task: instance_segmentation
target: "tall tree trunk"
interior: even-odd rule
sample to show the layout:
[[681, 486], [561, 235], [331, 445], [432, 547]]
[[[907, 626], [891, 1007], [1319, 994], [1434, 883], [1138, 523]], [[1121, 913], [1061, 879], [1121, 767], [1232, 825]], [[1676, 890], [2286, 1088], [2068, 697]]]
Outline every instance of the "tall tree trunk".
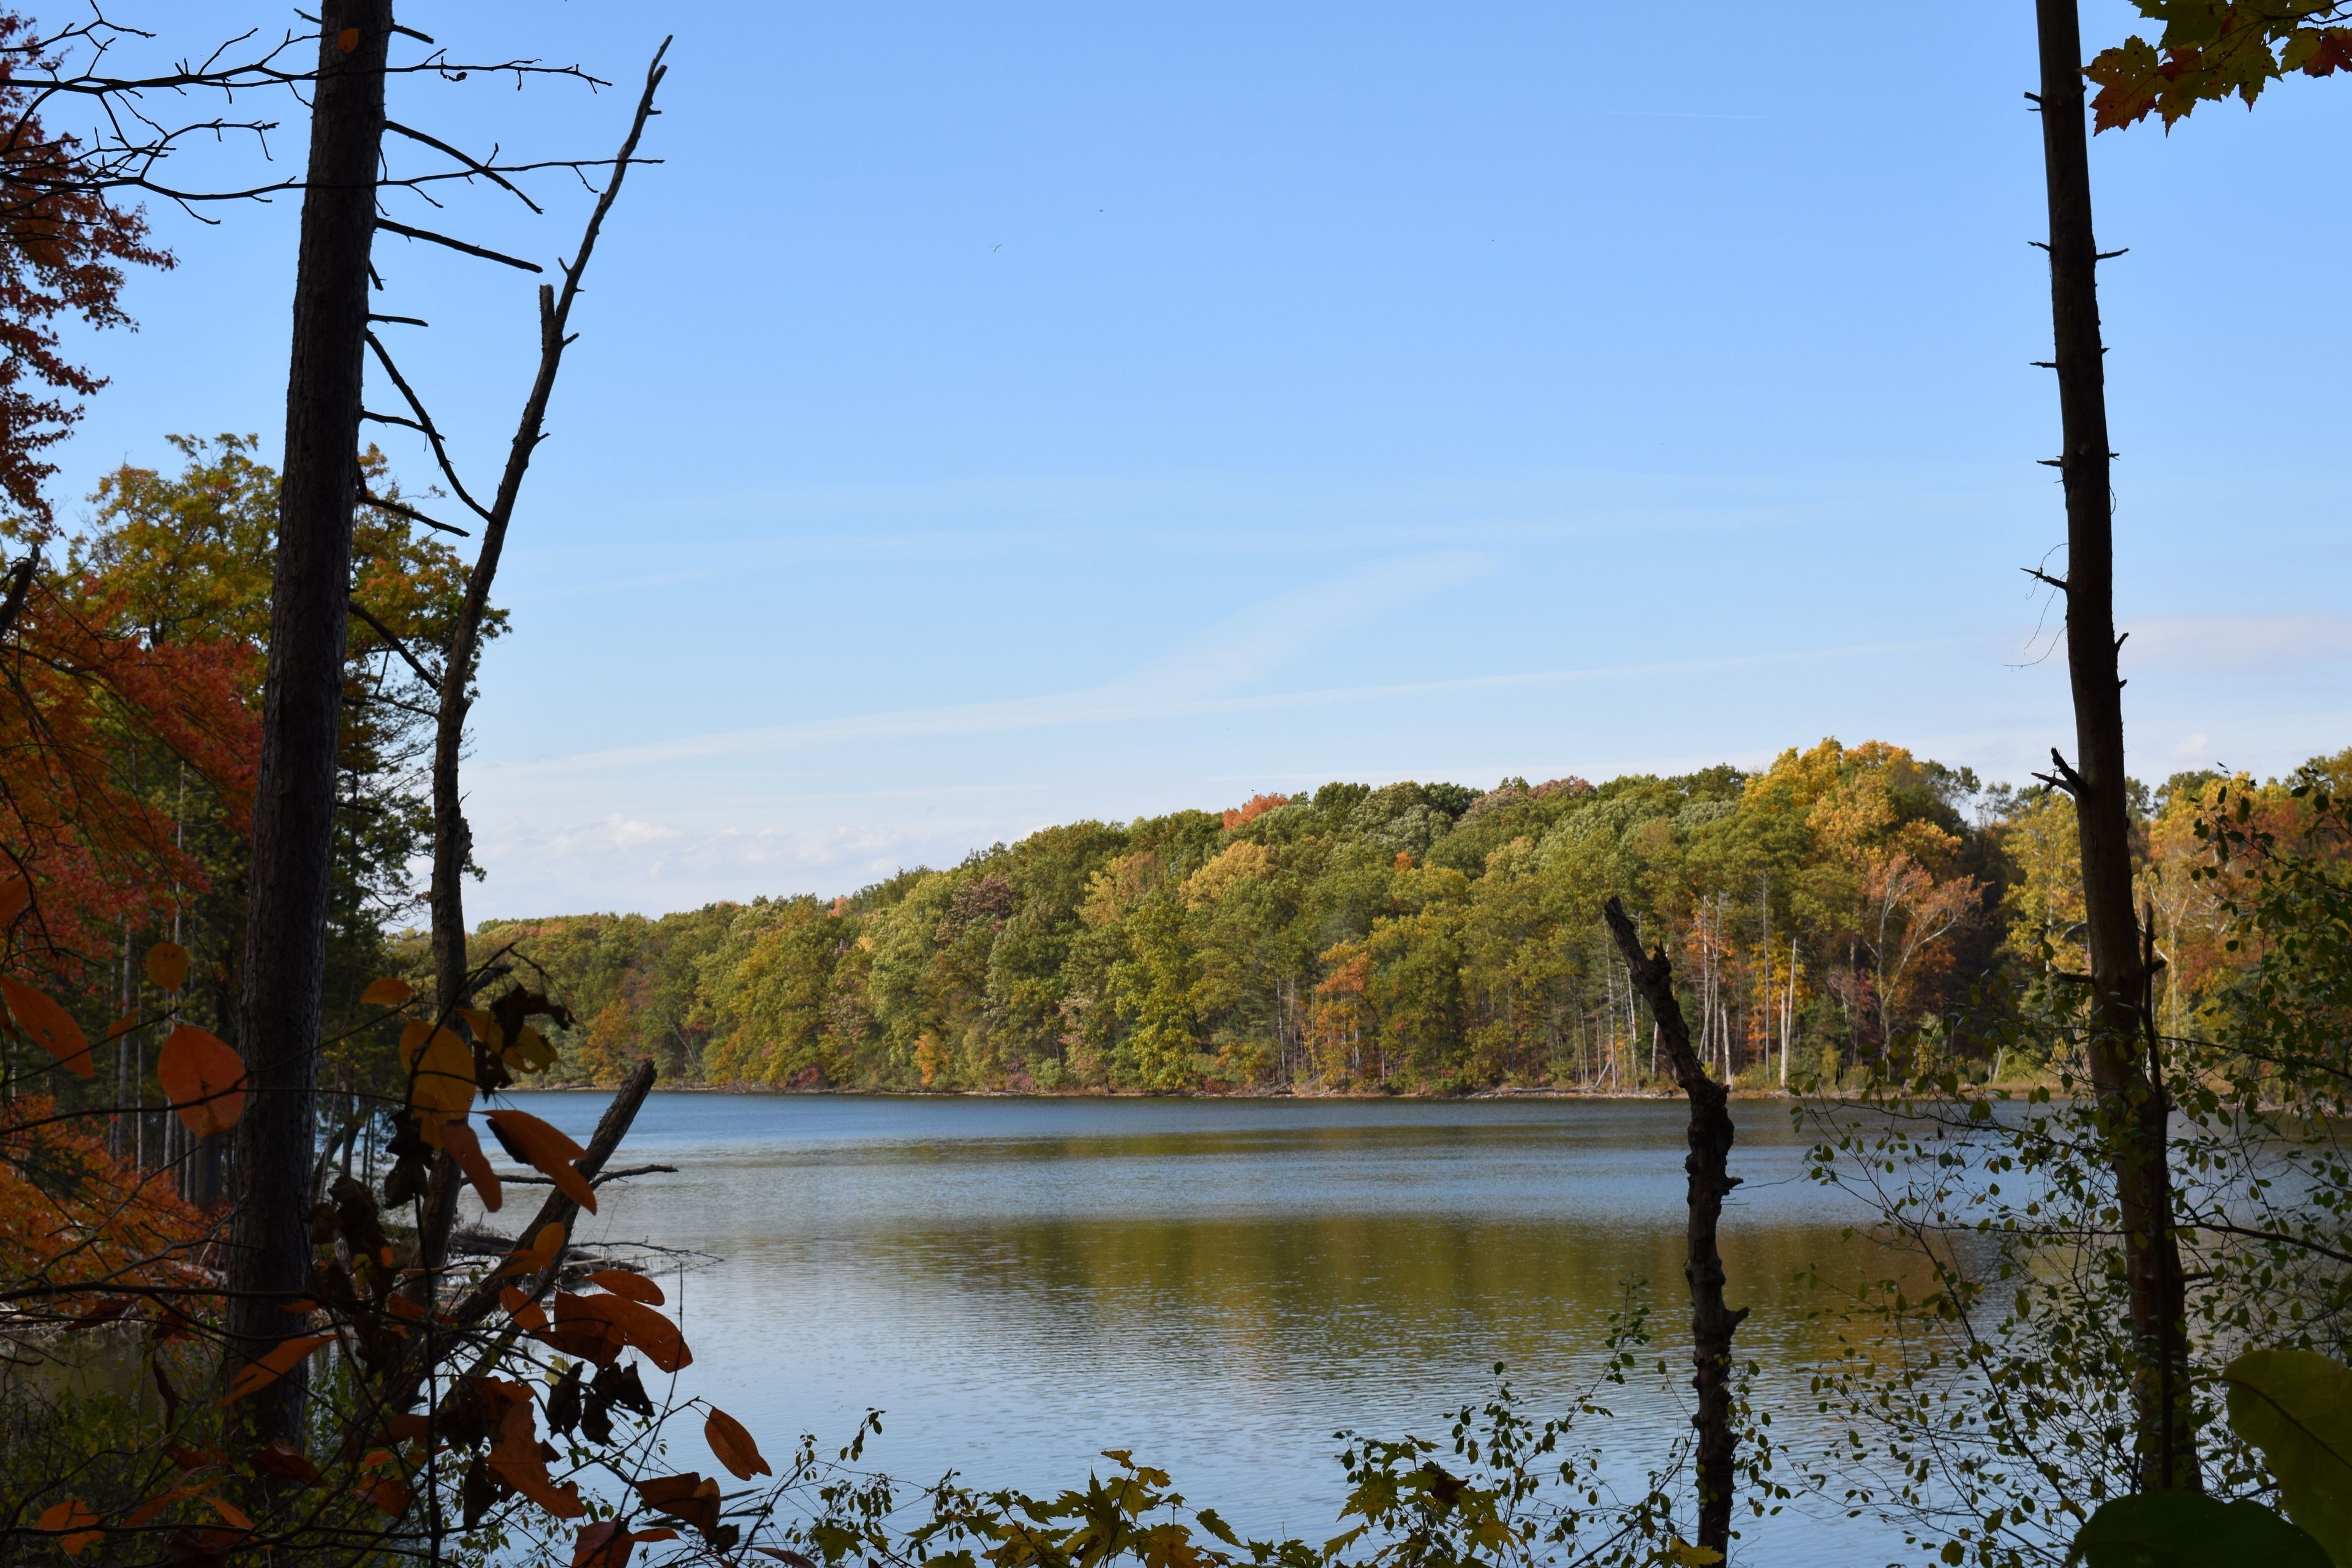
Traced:
[[[2053, 752], [2057, 780], [2075, 799], [2090, 959], [2089, 1068], [2110, 1148], [2126, 1256], [2127, 1285], [2139, 1364], [2134, 1396], [2143, 1488], [2201, 1487], [2187, 1370], [2184, 1293], [2167, 1165], [2168, 1106], [2141, 1056], [2147, 975], [2132, 897], [2132, 866], [2117, 640], [2114, 629], [2111, 456], [2105, 392], [2080, 37], [2076, 0], [2037, 0], [2054, 346], [2063, 437], [2061, 468], [2067, 516], [2066, 630], [2078, 754], [2072, 768]], [[2158, 1046], [2152, 1033], [2145, 1037], [2151, 1064]]]
[[1687, 1212], [1685, 1277], [1691, 1296], [1696, 1442], [1696, 1468], [1699, 1502], [1697, 1545], [1728, 1555], [1736, 1451], [1731, 1418], [1731, 1354], [1734, 1335], [1748, 1309], [1727, 1310], [1724, 1299], [1725, 1271], [1716, 1239], [1723, 1199], [1739, 1180], [1727, 1174], [1727, 1159], [1736, 1133], [1727, 1110], [1728, 1085], [1716, 1082], [1696, 1052], [1672, 984], [1671, 965], [1664, 949], [1644, 954], [1637, 930], [1612, 896], [1602, 911], [1635, 987], [1649, 1005], [1654, 1017], [1654, 1046], [1662, 1042], [1689, 1104], [1686, 1201]]
[[[238, 1040], [254, 1093], [236, 1129], [233, 1217], [227, 1263], [229, 1354], [226, 1373], [277, 1343], [298, 1325], [281, 1308], [306, 1294], [310, 1251], [307, 1227], [345, 640], [366, 325], [391, 0], [325, 0], [300, 232], [263, 724], [254, 808]], [[298, 1434], [307, 1383], [299, 1370], [242, 1403], [255, 1435], [262, 1440]]]

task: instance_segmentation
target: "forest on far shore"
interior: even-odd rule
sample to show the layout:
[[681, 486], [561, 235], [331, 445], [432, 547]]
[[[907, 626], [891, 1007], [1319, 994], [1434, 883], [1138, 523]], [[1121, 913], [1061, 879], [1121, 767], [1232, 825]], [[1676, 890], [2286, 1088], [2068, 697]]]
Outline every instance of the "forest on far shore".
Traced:
[[[1686, 1011], [1715, 1073], [1748, 1089], [1827, 1088], [1873, 1067], [1953, 1066], [2013, 1079], [2051, 1067], [2003, 1026], [2086, 967], [2074, 804], [2062, 790], [1996, 786], [1888, 743], [1823, 741], [1752, 773], [1724, 765], [1681, 776], [1504, 781], [1490, 791], [1447, 784], [1328, 784], [1307, 795], [1261, 795], [1234, 808], [1050, 827], [942, 870], [915, 868], [840, 898], [765, 898], [662, 916], [593, 914], [480, 923], [471, 962], [537, 970], [576, 1016], [547, 1081], [612, 1083], [649, 1053], [668, 1082], [803, 1089], [1451, 1093], [1505, 1087], [1626, 1090], [1671, 1086], [1599, 911], [1613, 893], [1673, 954]], [[2302, 810], [2290, 786], [2198, 772], [2133, 790], [2140, 901], [2155, 911], [2163, 1026], [2180, 1033], [2250, 952], [2231, 949], [2223, 881], [2190, 874], [2209, 861], [2200, 816], [2224, 781], [2286, 828]], [[2340, 790], [2352, 785], [2350, 749], [2302, 770]]]

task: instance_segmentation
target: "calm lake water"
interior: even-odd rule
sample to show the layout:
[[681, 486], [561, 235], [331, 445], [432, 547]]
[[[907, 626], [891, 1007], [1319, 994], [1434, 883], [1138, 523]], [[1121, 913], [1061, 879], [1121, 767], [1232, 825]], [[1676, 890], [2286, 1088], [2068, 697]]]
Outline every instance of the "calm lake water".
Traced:
[[[1008, 1100], [656, 1094], [646, 1105], [619, 1163], [673, 1163], [681, 1170], [612, 1187], [583, 1238], [656, 1239], [721, 1260], [669, 1283], [696, 1357], [679, 1389], [710, 1396], [753, 1428], [772, 1456], [803, 1429], [837, 1443], [869, 1405], [885, 1409], [886, 1434], [868, 1461], [911, 1480], [955, 1469], [971, 1482], [1045, 1489], [1082, 1480], [1102, 1448], [1130, 1447], [1248, 1532], [1328, 1535], [1343, 1492], [1331, 1435], [1339, 1426], [1444, 1436], [1444, 1412], [1486, 1393], [1497, 1360], [1532, 1407], [1547, 1411], [1588, 1384], [1625, 1280], [1649, 1280], [1677, 1385], [1688, 1377], [1681, 1260], [1685, 1109], [1680, 1102]], [[1805, 1447], [1811, 1411], [1801, 1369], [1822, 1338], [1806, 1313], [1823, 1303], [1793, 1276], [1815, 1259], [1840, 1274], [1888, 1260], [1840, 1236], [1853, 1215], [1807, 1180], [1784, 1107], [1743, 1104], [1724, 1238], [1733, 1302], [1754, 1306], [1739, 1350], [1779, 1370], [1768, 1390], [1782, 1440]], [[1737, 1563], [1881, 1563], [1900, 1553], [1900, 1539], [1832, 1514], [1745, 1521]], [[1683, 1405], [1654, 1377], [1612, 1391], [1608, 1444], [1633, 1476], [1687, 1421]], [[528, 1094], [515, 1101], [584, 1140], [605, 1101], [599, 1094]], [[710, 1470], [697, 1435], [681, 1435], [675, 1459]]]

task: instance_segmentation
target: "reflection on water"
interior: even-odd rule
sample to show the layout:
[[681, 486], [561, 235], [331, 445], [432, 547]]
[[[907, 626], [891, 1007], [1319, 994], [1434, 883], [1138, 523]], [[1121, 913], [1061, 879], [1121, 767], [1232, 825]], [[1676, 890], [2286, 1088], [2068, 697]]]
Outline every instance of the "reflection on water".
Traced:
[[[1483, 1394], [1496, 1360], [1538, 1407], [1589, 1381], [1625, 1280], [1652, 1282], [1667, 1354], [1682, 1366], [1683, 1109], [1679, 1102], [979, 1100], [675, 1094], [649, 1100], [623, 1156], [682, 1167], [614, 1190], [583, 1236], [655, 1239], [724, 1259], [678, 1282], [696, 1361], [681, 1385], [719, 1401], [779, 1449], [792, 1434], [845, 1435], [868, 1404], [888, 1411], [878, 1463], [910, 1479], [955, 1469], [976, 1483], [1051, 1487], [1080, 1479], [1101, 1448], [1128, 1447], [1172, 1470], [1184, 1491], [1253, 1531], [1326, 1534], [1341, 1497], [1330, 1434], [1339, 1426], [1443, 1435], [1442, 1410]], [[1822, 1340], [1805, 1314], [1821, 1301], [1792, 1277], [1816, 1261], [1832, 1275], [1886, 1262], [1839, 1239], [1853, 1215], [1808, 1182], [1783, 1108], [1743, 1105], [1723, 1239], [1734, 1301], [1754, 1305], [1738, 1348], [1766, 1363], [1781, 1440], [1802, 1442], [1804, 1365]], [[1883, 1562], [1896, 1548], [1860, 1524], [1786, 1517], [1748, 1525], [1740, 1563]], [[1614, 1394], [1609, 1443], [1634, 1476], [1688, 1417], [1654, 1379]], [[517, 1101], [584, 1139], [604, 1097], [548, 1094]], [[675, 1457], [710, 1468], [689, 1437]]]

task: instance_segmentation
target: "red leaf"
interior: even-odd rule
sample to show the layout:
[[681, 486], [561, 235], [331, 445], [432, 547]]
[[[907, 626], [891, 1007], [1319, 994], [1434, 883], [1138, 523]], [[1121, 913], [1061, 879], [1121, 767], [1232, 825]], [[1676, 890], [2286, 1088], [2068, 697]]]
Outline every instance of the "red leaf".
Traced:
[[88, 1080], [96, 1073], [84, 1032], [65, 1009], [37, 988], [10, 977], [0, 976], [0, 997], [5, 997], [8, 1011], [27, 1036], [49, 1052], [70, 1071]]

